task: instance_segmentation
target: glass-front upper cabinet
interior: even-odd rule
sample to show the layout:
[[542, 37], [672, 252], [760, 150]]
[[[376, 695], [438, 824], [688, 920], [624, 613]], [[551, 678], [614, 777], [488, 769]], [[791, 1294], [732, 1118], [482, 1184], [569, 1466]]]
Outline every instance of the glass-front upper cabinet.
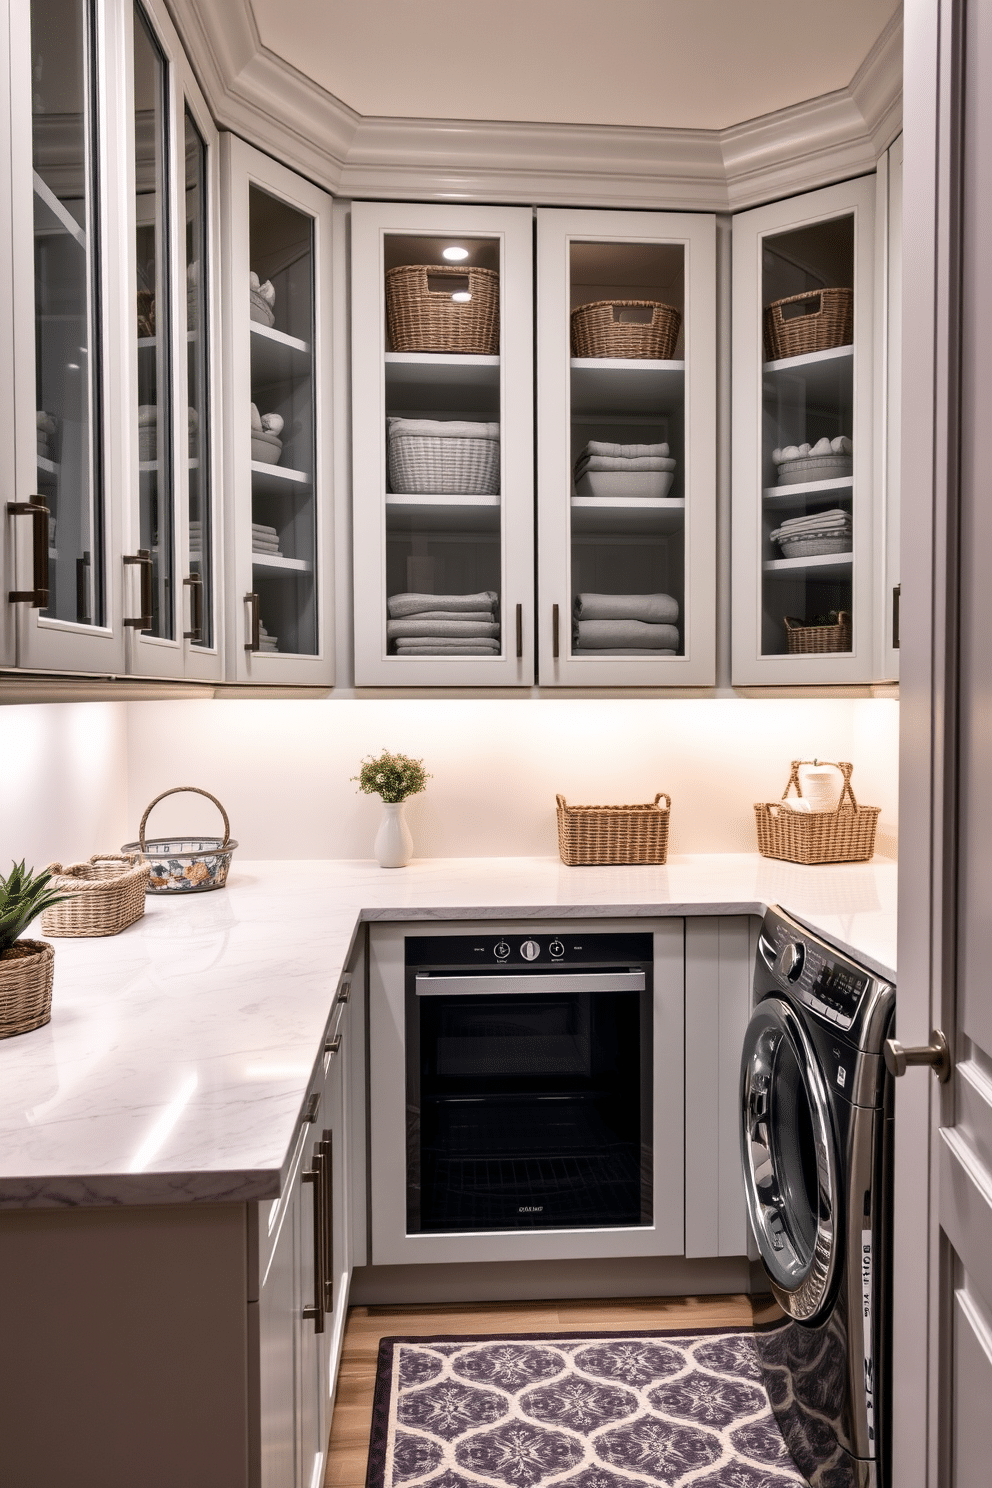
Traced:
[[541, 685], [711, 685], [715, 679], [716, 294], [715, 219], [707, 215], [545, 210], [538, 211], [538, 404], [539, 663]]
[[332, 547], [331, 380], [331, 198], [233, 137], [224, 136], [225, 259], [231, 287], [226, 304], [226, 339], [229, 373], [226, 399], [228, 570], [233, 596], [229, 634], [228, 675], [241, 681], [328, 684], [333, 681], [332, 608], [329, 595]]
[[351, 207], [353, 485], [354, 505], [355, 681], [361, 685], [487, 686], [528, 684], [534, 679], [533, 534], [532, 218], [530, 210], [361, 203]]
[[884, 616], [881, 529], [886, 494], [875, 463], [876, 371], [874, 357], [875, 280], [879, 262], [875, 234], [876, 179], [872, 176], [744, 213], [734, 218], [733, 333], [733, 682], [830, 683], [877, 681], [881, 665], [881, 620]]

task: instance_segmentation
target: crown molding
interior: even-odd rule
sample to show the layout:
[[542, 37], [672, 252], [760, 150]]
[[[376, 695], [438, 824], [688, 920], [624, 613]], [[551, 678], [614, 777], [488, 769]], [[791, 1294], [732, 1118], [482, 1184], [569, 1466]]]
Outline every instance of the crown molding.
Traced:
[[248, 0], [169, 0], [170, 10], [216, 122], [273, 155], [333, 194], [350, 197], [718, 211], [737, 210], [869, 171], [901, 127], [902, 15], [897, 11], [846, 88], [722, 130], [657, 129], [633, 127], [363, 117], [262, 46]]

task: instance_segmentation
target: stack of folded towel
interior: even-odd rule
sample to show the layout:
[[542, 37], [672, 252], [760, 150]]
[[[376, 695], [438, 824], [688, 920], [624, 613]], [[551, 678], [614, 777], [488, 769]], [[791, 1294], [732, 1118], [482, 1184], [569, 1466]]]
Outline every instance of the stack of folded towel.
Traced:
[[581, 496], [628, 495], [632, 497], [665, 497], [673, 484], [676, 461], [671, 457], [668, 443], [644, 444], [623, 444], [589, 440], [582, 450], [574, 467], [575, 493]]
[[657, 655], [677, 655], [679, 643], [678, 619], [679, 607], [675, 598], [665, 594], [623, 594], [619, 595], [580, 593], [575, 598], [573, 614], [573, 651], [578, 652], [609, 652], [613, 654], [642, 656], [647, 652]]
[[260, 621], [259, 626], [259, 648], [260, 652], [276, 652], [278, 649], [278, 638], [269, 634], [266, 630], [264, 625]]
[[189, 523], [189, 553], [191, 557], [202, 555], [202, 525], [201, 520], [191, 519]]
[[852, 514], [837, 508], [825, 512], [787, 519], [771, 535], [772, 541], [780, 544], [785, 557], [815, 556], [836, 552], [849, 552], [852, 544]]
[[36, 415], [37, 425], [37, 455], [50, 461], [54, 459], [54, 437], [57, 426], [55, 418], [43, 410], [38, 410]]
[[156, 404], [139, 405], [138, 414], [138, 427], [139, 461], [143, 463], [154, 462], [157, 458], [157, 421], [158, 409]]
[[272, 526], [252, 522], [252, 553], [280, 556], [280, 550], [277, 529]]
[[491, 590], [473, 594], [440, 595], [415, 593], [394, 594], [388, 598], [387, 638], [395, 644], [396, 655], [470, 656], [499, 654], [500, 649], [497, 594]]
[[276, 291], [270, 280], [260, 284], [258, 274], [251, 270], [249, 278], [250, 304], [250, 319], [269, 327], [275, 325], [274, 306]]

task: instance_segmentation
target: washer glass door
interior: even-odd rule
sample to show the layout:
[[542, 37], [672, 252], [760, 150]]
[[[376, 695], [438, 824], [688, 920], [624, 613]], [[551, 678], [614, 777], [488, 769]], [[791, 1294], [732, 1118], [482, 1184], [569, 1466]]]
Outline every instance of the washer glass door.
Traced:
[[798, 1016], [786, 1002], [774, 996], [765, 999], [754, 1012], [745, 1037], [741, 1078], [741, 1144], [746, 1199], [753, 1231], [776, 1298], [790, 1315], [809, 1322], [825, 1309], [837, 1265], [840, 1241], [839, 1192], [836, 1150], [824, 1083], [813, 1051]]

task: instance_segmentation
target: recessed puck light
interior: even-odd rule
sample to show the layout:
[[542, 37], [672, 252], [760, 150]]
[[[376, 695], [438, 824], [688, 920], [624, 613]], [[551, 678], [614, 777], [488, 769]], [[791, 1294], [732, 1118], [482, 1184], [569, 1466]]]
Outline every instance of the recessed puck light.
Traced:
[[458, 246], [451, 246], [446, 248], [441, 252], [444, 259], [450, 262], [459, 262], [468, 258], [469, 253], [466, 248]]

